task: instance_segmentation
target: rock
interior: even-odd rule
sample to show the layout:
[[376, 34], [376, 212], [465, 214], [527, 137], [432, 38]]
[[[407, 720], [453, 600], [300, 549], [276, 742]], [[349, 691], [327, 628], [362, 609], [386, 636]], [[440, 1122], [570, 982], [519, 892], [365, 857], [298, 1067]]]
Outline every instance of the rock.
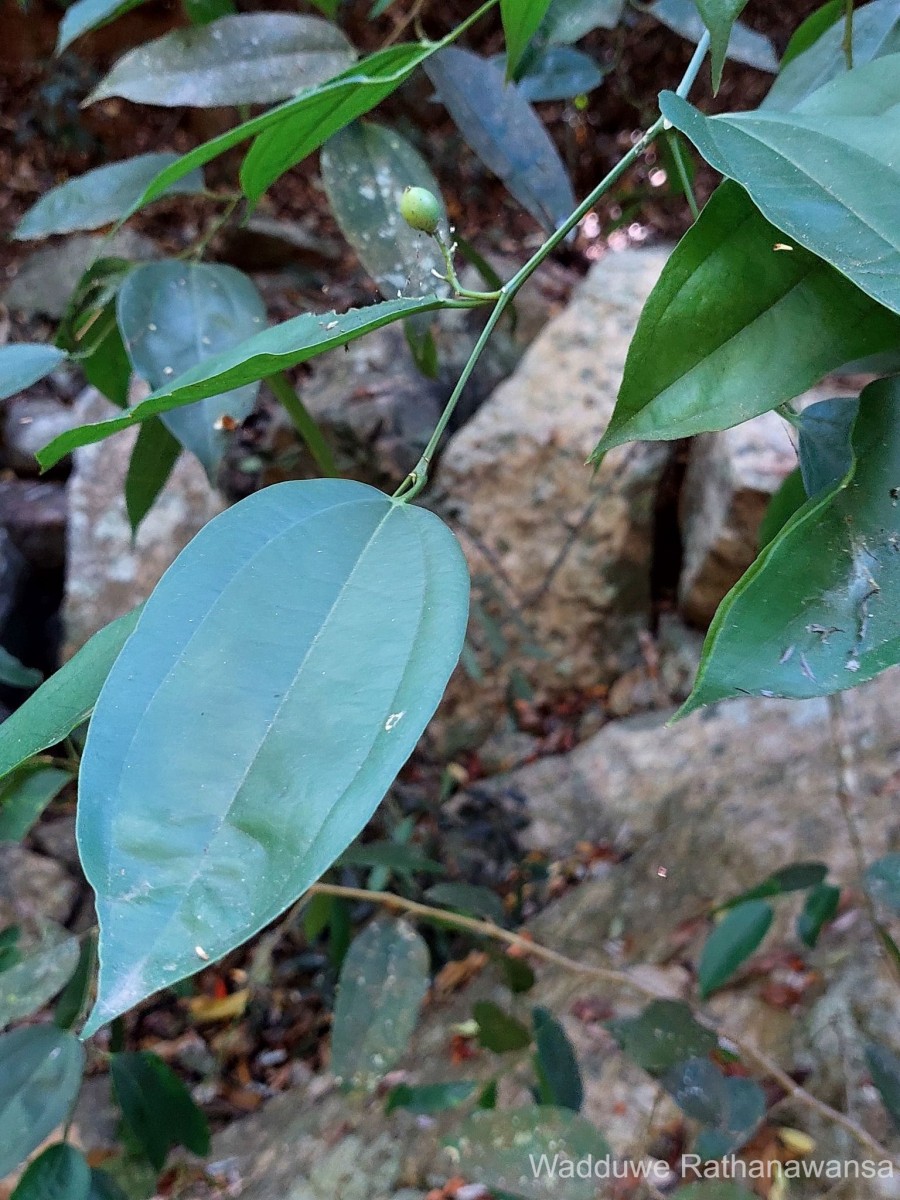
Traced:
[[65, 867], [51, 858], [35, 853], [18, 844], [0, 843], [0, 930], [22, 921], [46, 918], [63, 924], [68, 918], [78, 893], [77, 884]]
[[16, 545], [10, 533], [0, 525], [0, 632], [6, 627], [20, 599], [27, 572], [27, 564], [22, 554]]
[[321, 236], [299, 221], [283, 221], [261, 215], [254, 215], [245, 224], [229, 228], [224, 235], [222, 249], [219, 256], [222, 260], [240, 269], [251, 271], [266, 271], [284, 268], [305, 269], [331, 267], [342, 258], [343, 246], [338, 240]]
[[0, 482], [0, 525], [5, 529], [15, 546], [32, 569], [59, 571], [64, 566], [68, 508], [65, 484], [52, 481], [31, 481], [15, 479]]
[[[74, 653], [93, 633], [146, 598], [168, 566], [203, 525], [224, 508], [222, 498], [210, 488], [202, 468], [194, 457], [183, 453], [161, 495], [142, 524], [134, 547], [124, 502], [123, 485], [137, 430], [130, 430], [105, 441], [79, 449], [74, 456], [73, 472], [68, 485], [70, 512], [64, 618], [66, 631], [65, 658]], [[94, 389], [86, 389], [75, 406], [78, 424], [99, 421], [117, 411]]]
[[628, 346], [641, 309], [667, 258], [663, 249], [611, 253], [593, 268], [566, 310], [544, 329], [517, 369], [450, 441], [437, 468], [432, 503], [458, 533], [475, 581], [470, 638], [485, 678], [475, 679], [458, 670], [444, 704], [442, 723], [490, 727], [512, 681], [512, 663], [532, 689], [551, 690], [588, 687], [614, 679], [639, 660], [638, 634], [648, 623], [655, 495], [669, 450], [663, 444], [622, 447], [610, 453], [595, 473], [585, 464], [612, 412]]
[[684, 559], [678, 593], [681, 610], [690, 621], [704, 628], [709, 624], [721, 600], [755, 559], [758, 549], [759, 528], [772, 495], [798, 463], [786, 423], [776, 412], [769, 412], [734, 428], [698, 436], [693, 442], [681, 497], [681, 521]]
[[20, 474], [39, 475], [39, 467], [35, 457], [36, 453], [56, 437], [72, 428], [74, 424], [74, 409], [51, 399], [24, 396], [8, 403], [4, 410], [2, 430], [3, 438], [3, 453], [7, 464]]

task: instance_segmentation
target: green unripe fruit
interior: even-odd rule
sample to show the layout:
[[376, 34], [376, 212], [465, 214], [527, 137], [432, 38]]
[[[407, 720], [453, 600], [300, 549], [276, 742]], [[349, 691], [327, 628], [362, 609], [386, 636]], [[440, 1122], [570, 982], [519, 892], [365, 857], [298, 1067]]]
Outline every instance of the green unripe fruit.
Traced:
[[442, 217], [442, 210], [439, 200], [427, 189], [420, 187], [406, 187], [401, 198], [399, 206], [401, 215], [412, 228], [430, 235], [435, 233]]

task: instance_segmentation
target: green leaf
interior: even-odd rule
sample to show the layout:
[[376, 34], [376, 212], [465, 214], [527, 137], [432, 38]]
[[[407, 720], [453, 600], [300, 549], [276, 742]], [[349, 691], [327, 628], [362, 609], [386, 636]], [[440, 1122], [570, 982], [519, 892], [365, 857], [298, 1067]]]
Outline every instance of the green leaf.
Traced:
[[[466, 1175], [492, 1190], [501, 1189], [528, 1200], [593, 1200], [597, 1194], [597, 1179], [578, 1177], [575, 1168], [580, 1161], [590, 1158], [596, 1163], [609, 1158], [611, 1151], [602, 1134], [584, 1119], [566, 1109], [549, 1106], [526, 1106], [518, 1109], [481, 1110], [466, 1118], [447, 1141], [457, 1161], [464, 1165]], [[548, 1168], [539, 1174], [539, 1165], [544, 1155], [549, 1162]]]
[[[229, 266], [170, 260], [145, 264], [135, 269], [122, 284], [117, 297], [117, 320], [134, 369], [153, 389], [160, 389], [194, 368], [245, 341], [266, 324], [265, 306], [255, 286], [245, 274]], [[169, 432], [200, 460], [213, 482], [230, 439], [222, 418], [239, 423], [251, 413], [259, 387], [255, 383], [223, 392], [161, 417]]]
[[51, 345], [32, 343], [16, 343], [0, 347], [0, 399], [5, 399], [24, 390], [54, 370], [66, 357], [66, 353]]
[[460, 652], [467, 616], [468, 579], [464, 559], [454, 536], [431, 512], [392, 501], [369, 486], [340, 479], [277, 484], [242, 501], [209, 523], [175, 561], [146, 604], [134, 633], [109, 676], [91, 722], [81, 770], [77, 836], [84, 870], [96, 890], [100, 930], [100, 995], [87, 1027], [90, 1033], [146, 996], [196, 972], [208, 958], [217, 959], [258, 931], [303, 893], [357, 836], [416, 743], [435, 708]]
[[[778, 60], [770, 39], [734, 20], [725, 43], [725, 57], [770, 73], [778, 71]], [[700, 4], [690, 0], [655, 0], [646, 10], [664, 25], [690, 41], [699, 42], [705, 30], [706, 21], [699, 13]], [[738, 12], [745, 6], [734, 0], [705, 0], [704, 6], [709, 13], [722, 14], [737, 7]], [[724, 28], [725, 20], [720, 14], [716, 19], [719, 29]]]
[[426, 891], [425, 896], [429, 903], [450, 908], [462, 913], [489, 920], [502, 927], [506, 922], [506, 914], [502, 901], [496, 893], [485, 887], [459, 882], [444, 882], [433, 885]]
[[21, 937], [21, 929], [17, 926], [12, 926], [0, 931], [0, 972], [4, 971], [20, 962], [22, 958], [18, 945]]
[[479, 1001], [474, 1005], [473, 1014], [479, 1028], [478, 1039], [480, 1045], [498, 1054], [521, 1050], [529, 1046], [532, 1041], [531, 1033], [522, 1023], [491, 1002]]
[[874, 60], [824, 85], [790, 113], [763, 111], [706, 117], [673, 93], [664, 92], [659, 101], [664, 116], [685, 133], [712, 167], [744, 186], [768, 220], [803, 247], [825, 259], [881, 304], [900, 312], [900, 226], [894, 218], [894, 199], [900, 189], [900, 123], [896, 119], [896, 107], [900, 102], [900, 54]]
[[865, 886], [871, 897], [875, 902], [883, 905], [895, 915], [900, 915], [900, 853], [891, 853], [877, 860], [868, 866], [865, 875]]
[[516, 85], [519, 95], [532, 103], [568, 99], [590, 92], [601, 84], [605, 74], [590, 55], [567, 46], [549, 46], [529, 60], [528, 67], [518, 80]]
[[79, 956], [78, 939], [67, 935], [62, 928], [48, 924], [43, 928], [40, 942], [23, 955], [20, 961], [0, 974], [0, 1028], [30, 1016], [38, 1011], [66, 985], [76, 968]]
[[117, 258], [101, 258], [93, 263], [84, 273], [70, 299], [57, 332], [56, 344], [76, 358], [88, 381], [120, 408], [127, 404], [131, 372], [131, 364], [118, 327], [115, 301], [118, 290], [133, 265], [127, 261]]
[[514, 995], [526, 993], [535, 985], [536, 979], [535, 973], [529, 964], [523, 959], [502, 953], [498, 953], [493, 956], [495, 962], [500, 968], [505, 978], [506, 985]]
[[760, 1087], [750, 1079], [725, 1075], [714, 1062], [704, 1058], [694, 1058], [672, 1068], [662, 1081], [666, 1089], [684, 1113], [704, 1126], [694, 1148], [703, 1160], [721, 1158], [742, 1146], [752, 1135], [764, 1117], [766, 1109], [765, 1095]]
[[696, 0], [697, 8], [703, 21], [711, 36], [710, 47], [711, 65], [714, 91], [718, 91], [721, 81], [722, 72], [734, 24], [746, 5], [747, 0]]
[[508, 81], [514, 77], [525, 50], [544, 18], [550, 5], [550, 0], [500, 0], [500, 8], [506, 46], [506, 77]]
[[161, 1170], [170, 1148], [181, 1145], [199, 1155], [205, 1155], [209, 1148], [209, 1130], [204, 1116], [177, 1075], [155, 1053], [141, 1051], [114, 1053], [110, 1060], [110, 1074], [114, 1098], [121, 1109], [125, 1123], [151, 1164], [157, 1171]]
[[840, 900], [840, 888], [832, 885], [823, 883], [810, 891], [797, 922], [797, 932], [802, 941], [811, 948], [815, 947], [822, 929], [837, 913]]
[[532, 1016], [537, 1065], [542, 1083], [547, 1094], [544, 1098], [547, 1103], [576, 1112], [580, 1111], [584, 1097], [583, 1086], [575, 1052], [561, 1023], [545, 1008], [537, 1006], [532, 1010]]
[[44, 765], [34, 766], [28, 763], [0, 782], [0, 842], [19, 842], [24, 838], [45, 809], [74, 778], [70, 771]]
[[812, 497], [826, 489], [832, 488], [844, 478], [854, 465], [851, 441], [852, 430], [858, 415], [859, 403], [854, 397], [820, 401], [805, 408], [799, 416], [798, 454], [802, 479], [807, 496]]
[[56, 438], [36, 456], [45, 470], [80, 446], [92, 444], [148, 418], [257, 381], [303, 362], [330, 349], [341, 346], [398, 319], [451, 306], [452, 302], [431, 296], [383, 302], [343, 313], [303, 314], [265, 330], [199, 364], [157, 391], [122, 415], [68, 432]]
[[689, 1006], [680, 1001], [654, 1000], [637, 1017], [612, 1019], [605, 1024], [623, 1052], [644, 1070], [653, 1075], [660, 1075], [689, 1058], [706, 1056], [716, 1049], [718, 1042], [715, 1034], [697, 1022]]
[[321, 11], [329, 18], [333, 20], [337, 17], [338, 11], [340, 6], [341, 0], [311, 0], [315, 7]]
[[180, 453], [181, 445], [160, 418], [153, 417], [142, 423], [132, 453], [125, 482], [125, 493], [126, 507], [133, 534], [135, 535], [142, 521], [152, 507], [171, 474]]
[[545, 229], [552, 230], [561, 224], [575, 206], [574, 192], [565, 167], [549, 135], [531, 107], [515, 88], [506, 86], [502, 69], [490, 61], [459, 47], [446, 47], [428, 61], [424, 66], [442, 102], [465, 139], [484, 164], [500, 178], [514, 197]]
[[182, 6], [191, 23], [195, 25], [205, 25], [217, 20], [222, 17], [234, 14], [236, 10], [233, 0], [182, 0]]
[[88, 1200], [91, 1186], [91, 1170], [83, 1154], [74, 1147], [63, 1142], [51, 1146], [29, 1165], [12, 1194], [11, 1200]]
[[13, 687], [27, 690], [31, 690], [38, 686], [43, 680], [43, 673], [36, 669], [25, 666], [22, 662], [6, 649], [0, 646], [0, 683]]
[[409, 924], [401, 920], [377, 919], [368, 925], [352, 942], [344, 960], [339, 980], [333, 1023], [331, 1070], [345, 1084], [372, 1089], [407, 1050], [429, 982], [429, 952], [424, 940]]
[[[131, 211], [150, 183], [160, 172], [178, 160], [174, 153], [148, 153], [97, 168], [50, 189], [25, 215], [16, 226], [12, 236], [20, 240], [38, 239], [73, 231], [98, 229], [122, 218]], [[195, 194], [204, 189], [203, 173], [195, 169], [175, 182], [164, 194]]]
[[754, 1194], [748, 1191], [736, 1183], [728, 1181], [707, 1181], [692, 1184], [678, 1190], [676, 1194], [679, 1200], [755, 1200]]
[[828, 871], [827, 865], [815, 862], [792, 863], [774, 872], [761, 883], [720, 905], [720, 910], [727, 910], [747, 901], [781, 895], [816, 887], [824, 882]]
[[62, 667], [0, 725], [0, 780], [28, 759], [62, 741], [76, 728], [89, 718], [101, 688], [116, 658], [135, 625], [139, 610], [136, 609], [101, 629]]
[[865, 388], [853, 434], [854, 465], [848, 475], [834, 487], [809, 500], [787, 523], [722, 602], [708, 634], [693, 691], [680, 713], [738, 694], [808, 698], [846, 689], [873, 677], [900, 658], [895, 605], [900, 568], [894, 549], [898, 515], [892, 490], [900, 468], [900, 380], [884, 380]]
[[612, 420], [594, 456], [633, 439], [672, 439], [730, 427], [778, 406], [812, 386], [827, 372], [853, 360], [900, 344], [900, 321], [871, 300], [818, 257], [798, 247], [788, 251], [774, 249], [784, 238], [756, 209], [744, 190], [731, 182], [719, 186], [698, 219], [674, 250], [645, 306], [627, 356], [623, 381]]
[[[833, 4], [826, 4], [798, 28], [783, 57], [780, 74], [760, 107], [764, 110], [789, 111], [829, 81], [846, 72], [846, 54], [843, 46], [846, 6], [843, 0], [833, 0]], [[855, 10], [853, 17], [853, 59], [855, 68], [884, 55], [900, 51], [900, 14], [895, 0], [875, 0]]]
[[446, 872], [442, 864], [426, 857], [417, 848], [390, 842], [376, 842], [363, 845], [355, 844], [346, 849], [338, 860], [337, 865], [368, 868], [383, 867], [406, 873], [422, 872], [432, 874], [442, 874]]
[[209, 107], [257, 103], [267, 104], [315, 87], [350, 67], [356, 56], [345, 35], [332, 23], [312, 16], [275, 12], [258, 12], [225, 16], [208, 24], [176, 30], [126, 53], [88, 97], [87, 104], [118, 95], [134, 102], [170, 106]]
[[91, 30], [101, 27], [138, 6], [144, 0], [77, 0], [67, 8], [59, 27], [56, 53], [60, 54], [76, 39]]
[[774, 915], [771, 906], [763, 900], [748, 900], [727, 911], [725, 916], [718, 922], [704, 945], [698, 968], [698, 982], [701, 995], [705, 998], [726, 983], [759, 946], [768, 931]]
[[801, 471], [799, 467], [794, 469], [771, 498], [759, 530], [759, 550], [764, 549], [782, 529], [790, 518], [805, 504], [808, 497], [804, 487]]
[[866, 1060], [874, 1083], [895, 1125], [900, 1128], [900, 1056], [886, 1047], [870, 1042], [865, 1048]]
[[97, 959], [97, 940], [95, 931], [91, 931], [83, 936], [76, 969], [58, 999], [54, 1011], [54, 1022], [60, 1029], [69, 1029], [79, 1021], [84, 1014], [90, 999]]
[[[417, 150], [396, 132], [376, 124], [356, 122], [337, 132], [322, 148], [320, 163], [322, 179], [330, 207], [340, 229], [385, 297], [432, 295], [436, 289], [435, 271], [445, 272], [443, 257], [434, 239], [411, 228], [399, 213], [399, 202], [406, 186], [423, 187], [439, 198], [440, 188], [429, 167]], [[447, 237], [447, 216], [441, 200], [441, 227]]]
[[625, 6], [625, 0], [553, 0], [540, 30], [541, 38], [551, 44], [572, 44], [596, 28], [614, 29], [619, 22]]
[[132, 1200], [114, 1180], [108, 1172], [95, 1168], [91, 1172], [91, 1186], [88, 1196], [88, 1200]]
[[475, 1081], [453, 1081], [449, 1082], [414, 1086], [403, 1084], [393, 1087], [387, 1097], [386, 1112], [389, 1113], [401, 1108], [418, 1115], [431, 1115], [455, 1108], [469, 1100], [477, 1091], [479, 1084]]
[[68, 1116], [80, 1088], [84, 1066], [84, 1048], [74, 1036], [48, 1024], [16, 1029], [0, 1036], [0, 1178], [4, 1177], [25, 1159]]

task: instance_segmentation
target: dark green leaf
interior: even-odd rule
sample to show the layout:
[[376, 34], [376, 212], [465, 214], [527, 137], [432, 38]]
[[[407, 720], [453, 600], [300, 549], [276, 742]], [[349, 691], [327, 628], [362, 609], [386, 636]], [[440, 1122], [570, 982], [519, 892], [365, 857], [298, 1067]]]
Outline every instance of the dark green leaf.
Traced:
[[865, 1049], [867, 1063], [874, 1083], [895, 1125], [900, 1128], [900, 1056], [886, 1047], [870, 1042]]
[[441, 100], [468, 143], [487, 167], [499, 176], [513, 196], [544, 227], [552, 230], [561, 223], [575, 206], [574, 194], [566, 169], [544, 127], [528, 103], [515, 88], [505, 86], [503, 71], [493, 63], [469, 51], [448, 46], [429, 60], [424, 66]]
[[[20, 240], [37, 239], [73, 231], [98, 229], [127, 215], [152, 181], [159, 173], [177, 160], [178, 156], [172, 153], [148, 153], [97, 168], [50, 189], [23, 217], [14, 230], [13, 237]], [[175, 182], [164, 194], [188, 194], [201, 192], [204, 187], [203, 173], [196, 169]]]
[[0, 1028], [30, 1016], [39, 1010], [62, 989], [71, 977], [78, 963], [79, 948], [77, 939], [66, 934], [65, 930], [48, 924], [44, 927], [40, 942], [24, 953], [19, 962], [0, 973]]
[[91, 1172], [91, 1185], [87, 1200], [131, 1200], [115, 1181], [106, 1171], [94, 1168]]
[[89, 642], [0, 725], [0, 780], [28, 759], [63, 740], [90, 716], [101, 688], [117, 656], [137, 621], [137, 609], [100, 630]]
[[167, 428], [161, 418], [153, 417], [142, 423], [132, 453], [125, 482], [125, 495], [126, 507], [133, 534], [137, 533], [139, 526], [155, 502], [171, 474], [181, 450], [180, 443]]
[[898, 518], [894, 482], [900, 471], [900, 380], [873, 383], [861, 395], [859, 416], [852, 436], [855, 459], [853, 469], [836, 487], [813, 498], [796, 513], [722, 602], [707, 636], [697, 680], [681, 714], [708, 703], [738, 694], [807, 698], [845, 689], [872, 677], [900, 659], [900, 643], [895, 606], [900, 565], [894, 549]]
[[664, 92], [659, 101], [664, 116], [685, 133], [712, 167], [743, 185], [764, 215], [790, 238], [833, 265], [879, 303], [900, 312], [900, 225], [890, 216], [900, 185], [900, 124], [895, 117], [900, 98], [900, 56], [894, 55], [874, 60], [826, 84], [789, 113], [763, 111], [706, 117], [673, 93]]
[[415, 1086], [401, 1084], [393, 1088], [388, 1094], [385, 1111], [389, 1113], [399, 1108], [406, 1109], [418, 1115], [431, 1115], [457, 1107], [471, 1098], [479, 1086], [475, 1081], [454, 1081], [450, 1082]]
[[442, 874], [446, 872], [442, 864], [426, 857], [415, 847], [389, 842], [375, 842], [362, 845], [356, 844], [347, 848], [337, 861], [337, 865], [343, 866], [375, 868], [384, 867], [397, 871], [408, 873], [422, 872], [432, 874]]
[[[825, 373], [856, 358], [900, 345], [900, 321], [867, 297], [822, 260], [798, 247], [788, 251], [774, 249], [784, 237], [762, 217], [741, 187], [728, 182], [720, 186], [669, 259], [643, 311], [629, 351], [615, 413], [595, 453], [599, 455], [633, 438], [669, 439], [732, 426], [780, 405], [815, 384]], [[738, 275], [744, 280], [741, 289], [732, 283]], [[751, 273], [745, 271], [747, 261], [755, 265]]]
[[885, 907], [896, 915], [900, 915], [900, 853], [891, 853], [870, 864], [865, 873], [865, 886], [872, 899]]
[[507, 79], [513, 78], [526, 48], [543, 20], [550, 4], [550, 0], [500, 0], [501, 17], [505, 36], [507, 65], [506, 72]]
[[[117, 297], [118, 322], [134, 370], [157, 390], [247, 340], [266, 325], [265, 307], [257, 288], [246, 275], [230, 266], [172, 261], [147, 263], [135, 269], [122, 284]], [[162, 416], [163, 423], [180, 443], [199, 458], [211, 480], [215, 479], [230, 438], [222, 419], [240, 423], [252, 410], [259, 387], [254, 383], [227, 391]], [[148, 498], [146, 488], [140, 500]]]
[[582, 1081], [575, 1053], [562, 1025], [549, 1011], [541, 1007], [535, 1007], [532, 1011], [532, 1016], [536, 1057], [542, 1081], [547, 1093], [546, 1102], [577, 1113], [581, 1109], [584, 1097]]
[[101, 258], [93, 263], [83, 275], [70, 299], [57, 333], [56, 344], [74, 356], [89, 382], [120, 408], [127, 404], [131, 372], [131, 364], [118, 328], [115, 307], [116, 293], [133, 265], [122, 258]]
[[505, 925], [506, 915], [502, 901], [496, 893], [485, 887], [459, 882], [445, 882], [436, 884], [429, 888], [425, 894], [427, 900], [431, 903], [491, 921], [500, 926]]
[[452, 303], [434, 296], [384, 302], [344, 313], [304, 314], [264, 330], [243, 342], [206, 360], [163, 387], [122, 415], [71, 431], [58, 437], [36, 456], [42, 467], [48, 468], [79, 446], [92, 444], [148, 418], [257, 381], [296, 365], [330, 349], [341, 346], [394, 321], [415, 314], [437, 310]]
[[812, 890], [809, 894], [797, 922], [797, 934], [809, 948], [814, 948], [823, 927], [835, 917], [840, 901], [840, 889], [835, 886], [823, 883]]
[[519, 94], [531, 103], [568, 99], [590, 92], [602, 83], [605, 75], [594, 59], [585, 53], [567, 46], [549, 46], [530, 60], [527, 69], [516, 84]]
[[87, 32], [100, 27], [138, 6], [144, 0], [77, 0], [66, 9], [59, 28], [56, 49], [58, 55], [72, 42]]
[[725, 984], [759, 946], [772, 923], [773, 911], [769, 904], [761, 900], [749, 900], [727, 911], [726, 915], [718, 922], [704, 946], [698, 968], [698, 981], [701, 994], [704, 998]]
[[514, 995], [526, 993], [534, 986], [536, 979], [533, 969], [525, 960], [508, 954], [498, 954], [495, 959], [504, 974], [506, 985]]
[[[778, 61], [771, 40], [735, 20], [731, 27], [730, 36], [724, 39], [726, 47], [725, 56], [731, 59], [770, 73], [778, 71]], [[659, 21], [683, 37], [694, 42], [699, 42], [705, 30], [705, 23], [694, 0], [654, 0], [647, 10]], [[705, 0], [705, 5], [710, 11], [714, 9], [723, 12], [735, 8], [739, 10], [745, 6], [734, 0]], [[724, 20], [720, 18], [717, 23], [721, 30], [724, 26]]]
[[51, 372], [66, 358], [66, 354], [55, 346], [35, 343], [15, 343], [0, 347], [0, 399], [4, 399], [24, 390]]
[[176, 560], [148, 600], [134, 633], [110, 674], [93, 717], [82, 762], [78, 815], [78, 840], [83, 866], [96, 891], [101, 933], [100, 993], [88, 1032], [163, 986], [171, 985], [234, 948], [277, 916], [329, 867], [365, 825], [434, 711], [458, 657], [467, 618], [468, 579], [462, 552], [446, 526], [424, 509], [393, 502], [371, 487], [341, 479], [277, 484], [240, 502], [206, 526]]
[[45, 809], [73, 779], [72, 772], [50, 766], [28, 764], [11, 774], [0, 783], [0, 842], [19, 842], [24, 838]]
[[233, 0], [182, 0], [184, 11], [193, 25], [205, 25], [217, 20], [222, 17], [234, 14], [236, 10]]
[[827, 864], [813, 862], [793, 863], [776, 871], [766, 878], [763, 882], [720, 905], [721, 911], [733, 908], [749, 900], [760, 899], [813, 888], [823, 883], [828, 872]]
[[371, 1088], [393, 1067], [408, 1047], [429, 982], [429, 951], [421, 936], [405, 921], [378, 919], [366, 927], [351, 944], [341, 969], [333, 1023], [331, 1069], [346, 1084]]
[[25, 666], [22, 662], [7, 650], [0, 645], [0, 684], [27, 690], [31, 690], [35, 688], [42, 682], [43, 676], [39, 670]]
[[82, 1152], [65, 1143], [58, 1143], [48, 1148], [28, 1166], [12, 1195], [11, 1200], [88, 1200], [91, 1184], [91, 1170]]
[[155, 1053], [140, 1051], [113, 1054], [110, 1061], [110, 1074], [114, 1098], [121, 1109], [126, 1125], [151, 1164], [157, 1171], [161, 1170], [170, 1148], [181, 1145], [199, 1155], [205, 1155], [209, 1148], [209, 1132], [206, 1119], [177, 1075]]
[[650, 1074], [659, 1075], [690, 1058], [706, 1056], [716, 1049], [717, 1039], [715, 1034], [698, 1023], [687, 1005], [679, 1001], [657, 1000], [651, 1002], [637, 1017], [617, 1019], [607, 1022], [607, 1027], [625, 1054]]
[[491, 1002], [481, 1001], [474, 1005], [473, 1014], [479, 1028], [478, 1036], [479, 1044], [496, 1053], [503, 1053], [520, 1050], [529, 1046], [532, 1041], [531, 1033], [522, 1023]]
[[764, 549], [782, 529], [790, 518], [805, 504], [808, 498], [803, 482], [801, 471], [797, 466], [783, 482], [770, 501], [759, 530], [759, 550]]
[[69, 1029], [78, 1022], [85, 1013], [90, 997], [97, 960], [97, 939], [95, 931], [89, 931], [82, 940], [77, 966], [74, 973], [59, 997], [55, 1006], [54, 1017], [55, 1024], [61, 1029]]
[[781, 58], [779, 75], [783, 74], [789, 63], [809, 49], [831, 27], [844, 16], [846, 9], [844, 0], [825, 0], [827, 1], [815, 10], [795, 29]]
[[696, 1144], [696, 1152], [705, 1160], [721, 1158], [742, 1146], [754, 1132], [765, 1115], [766, 1099], [762, 1089], [750, 1079], [724, 1075], [717, 1065], [706, 1058], [694, 1058], [672, 1068], [662, 1082], [684, 1113], [704, 1126]]
[[11, 926], [0, 931], [0, 972], [4, 971], [15, 965], [22, 960], [22, 955], [18, 947], [21, 936], [21, 929], [17, 926]]
[[718, 91], [720, 85], [723, 68], [734, 24], [746, 5], [747, 0], [696, 0], [697, 8], [703, 21], [711, 36], [710, 46], [711, 66], [714, 90]]
[[404, 335], [415, 365], [422, 375], [429, 379], [437, 378], [440, 365], [437, 347], [433, 334], [430, 320], [426, 317], [422, 319], [410, 319], [404, 322]]
[[807, 496], [812, 497], [827, 488], [832, 488], [846, 476], [853, 464], [851, 441], [852, 429], [858, 415], [858, 398], [841, 398], [821, 401], [805, 408], [799, 416], [799, 436], [798, 453], [803, 484]]
[[625, 6], [625, 0], [553, 0], [540, 30], [541, 38], [551, 44], [572, 44], [596, 28], [614, 29], [619, 21]]
[[16, 1029], [0, 1036], [0, 1178], [4, 1177], [25, 1159], [68, 1116], [80, 1088], [84, 1065], [84, 1051], [80, 1042], [72, 1035], [48, 1024]]

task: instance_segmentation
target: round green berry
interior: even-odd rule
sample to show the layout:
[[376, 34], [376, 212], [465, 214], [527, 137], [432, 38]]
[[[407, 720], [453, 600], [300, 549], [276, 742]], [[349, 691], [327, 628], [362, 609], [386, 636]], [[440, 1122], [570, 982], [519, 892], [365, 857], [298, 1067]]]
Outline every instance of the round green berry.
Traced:
[[427, 189], [420, 187], [406, 187], [401, 198], [399, 206], [401, 215], [412, 228], [428, 234], [435, 234], [443, 214], [439, 200]]

